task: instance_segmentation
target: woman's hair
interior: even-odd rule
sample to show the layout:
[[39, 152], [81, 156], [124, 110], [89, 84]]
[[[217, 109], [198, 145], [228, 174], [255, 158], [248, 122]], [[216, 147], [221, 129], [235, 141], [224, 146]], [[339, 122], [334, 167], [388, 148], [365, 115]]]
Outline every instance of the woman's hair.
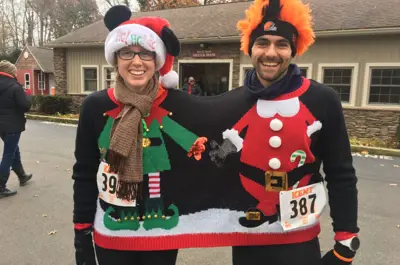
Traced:
[[[310, 5], [303, 4], [301, 0], [280, 0], [282, 9], [280, 10], [279, 20], [287, 22], [293, 25], [296, 29], [298, 33], [298, 37], [296, 43], [297, 55], [302, 55], [314, 42], [315, 35], [312, 28], [312, 19]], [[241, 20], [237, 23], [237, 28], [241, 33], [241, 49], [247, 56], [248, 53], [252, 31], [262, 22], [263, 16], [263, 10], [265, 6], [269, 5], [269, 0], [255, 0], [251, 6], [245, 11], [246, 18]]]

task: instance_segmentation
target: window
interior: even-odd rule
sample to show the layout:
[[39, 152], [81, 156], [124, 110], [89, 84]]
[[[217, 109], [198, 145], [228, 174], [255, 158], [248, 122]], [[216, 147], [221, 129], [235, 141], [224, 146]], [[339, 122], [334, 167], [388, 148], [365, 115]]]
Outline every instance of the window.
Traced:
[[389, 104], [400, 105], [400, 67], [398, 68], [383, 68], [371, 69], [370, 84], [370, 88], [369, 99], [368, 103], [373, 104]]
[[342, 102], [350, 103], [350, 96], [352, 77], [352, 69], [350, 68], [328, 68], [323, 70], [323, 81], [322, 81], [324, 84], [333, 88], [339, 93]]
[[40, 72], [38, 75], [38, 89], [41, 90], [45, 90], [45, 74], [44, 76], [43, 72]]
[[308, 70], [308, 68], [299, 68], [302, 76], [307, 78]]
[[30, 75], [29, 73], [25, 73], [24, 77], [25, 89], [30, 89]]
[[253, 69], [253, 65], [251, 64], [242, 64], [240, 67], [240, 71], [239, 75], [240, 73], [239, 80], [239, 86], [243, 86], [245, 78], [248, 72]]
[[103, 69], [103, 89], [106, 89], [114, 86], [113, 82], [114, 82], [116, 72], [115, 74], [115, 72], [113, 67], [106, 67], [106, 65]]
[[88, 93], [99, 90], [98, 89], [98, 67], [96, 66], [82, 66], [82, 91]]
[[312, 77], [313, 68], [313, 64], [311, 63], [300, 63], [296, 65], [300, 70], [302, 76], [306, 78], [311, 79]]

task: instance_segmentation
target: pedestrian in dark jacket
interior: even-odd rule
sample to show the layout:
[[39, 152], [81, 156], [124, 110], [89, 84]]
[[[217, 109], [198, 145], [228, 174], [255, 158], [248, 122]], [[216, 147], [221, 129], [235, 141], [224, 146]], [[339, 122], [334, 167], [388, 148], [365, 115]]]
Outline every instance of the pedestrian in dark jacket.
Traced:
[[19, 179], [20, 185], [24, 185], [32, 178], [32, 174], [26, 174], [22, 165], [19, 147], [19, 140], [22, 132], [25, 131], [25, 126], [26, 120], [24, 114], [30, 110], [31, 106], [31, 96], [24, 92], [23, 87], [16, 81], [16, 65], [4, 60], [0, 62], [0, 138], [3, 140], [4, 144], [2, 159], [0, 163], [0, 199], [6, 197], [11, 196], [16, 194], [16, 191], [12, 191], [6, 188], [6, 185], [9, 178], [11, 169], [15, 172]]
[[188, 81], [189, 82], [183, 85], [182, 90], [188, 93], [188, 94], [197, 95], [202, 95], [202, 91], [200, 86], [198, 85], [193, 77], [189, 77]]

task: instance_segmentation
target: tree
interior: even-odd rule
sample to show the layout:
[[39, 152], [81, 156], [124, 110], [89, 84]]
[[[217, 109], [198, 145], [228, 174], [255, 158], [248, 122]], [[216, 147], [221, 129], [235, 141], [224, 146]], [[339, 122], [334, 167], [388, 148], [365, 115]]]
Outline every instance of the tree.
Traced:
[[138, 3], [140, 7], [140, 11], [148, 11], [159, 10], [176, 8], [188, 6], [196, 6], [200, 5], [200, 4], [199, 0], [138, 0]]
[[8, 53], [0, 53], [0, 60], [5, 60], [9, 61], [14, 64], [18, 58], [20, 54], [22, 51], [18, 48], [17, 48]]

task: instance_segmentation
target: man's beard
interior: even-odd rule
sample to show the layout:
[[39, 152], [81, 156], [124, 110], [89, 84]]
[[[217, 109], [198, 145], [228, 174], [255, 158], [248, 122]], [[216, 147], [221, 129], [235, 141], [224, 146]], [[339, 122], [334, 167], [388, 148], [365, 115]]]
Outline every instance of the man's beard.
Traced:
[[284, 69], [279, 69], [277, 73], [271, 78], [268, 77], [264, 75], [264, 73], [258, 69], [258, 67], [257, 66], [256, 70], [258, 78], [260, 78], [264, 80], [265, 81], [269, 82], [271, 84], [281, 79], [286, 75], [288, 68]]

